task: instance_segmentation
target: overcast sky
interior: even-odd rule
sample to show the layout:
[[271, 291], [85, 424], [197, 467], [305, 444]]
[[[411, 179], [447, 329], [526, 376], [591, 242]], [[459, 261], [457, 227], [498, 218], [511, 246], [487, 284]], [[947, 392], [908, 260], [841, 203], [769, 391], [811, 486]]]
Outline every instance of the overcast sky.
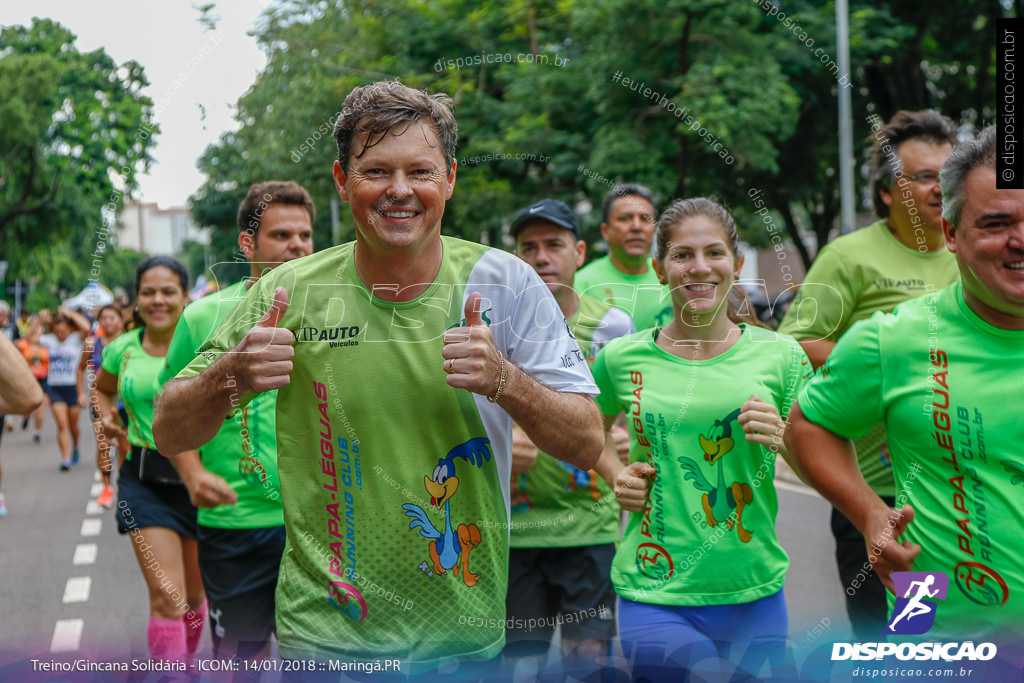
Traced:
[[78, 36], [76, 47], [86, 53], [102, 47], [117, 64], [133, 59], [143, 65], [151, 85], [145, 90], [157, 106], [166, 102], [157, 118], [163, 130], [152, 153], [156, 161], [148, 175], [140, 178], [140, 199], [165, 207], [185, 205], [189, 196], [201, 185], [203, 177], [194, 164], [209, 143], [215, 142], [222, 132], [238, 128], [232, 117], [237, 99], [249, 88], [267, 61], [250, 35], [268, 0], [219, 0], [212, 15], [219, 16], [216, 35], [198, 23], [199, 12], [186, 0], [118, 0], [34, 0], [20, 4], [5, 0], [0, 6], [0, 25], [30, 24], [33, 17], [46, 17], [60, 22]]

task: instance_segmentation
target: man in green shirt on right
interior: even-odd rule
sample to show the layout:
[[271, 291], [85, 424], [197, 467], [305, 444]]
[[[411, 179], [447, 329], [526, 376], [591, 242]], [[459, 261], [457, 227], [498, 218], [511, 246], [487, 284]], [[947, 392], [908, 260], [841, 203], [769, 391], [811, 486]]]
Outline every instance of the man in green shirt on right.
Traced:
[[609, 255], [596, 259], [575, 274], [575, 290], [618, 308], [630, 316], [638, 330], [662, 326], [670, 322], [672, 307], [666, 288], [660, 283], [652, 265], [651, 253], [656, 215], [654, 195], [648, 188], [637, 184], [622, 184], [607, 193], [602, 203], [603, 220], [600, 233], [608, 245]]
[[[1024, 546], [1017, 539], [1024, 525], [1024, 458], [1021, 454], [1024, 426], [1015, 397], [1020, 396], [1024, 363], [1024, 189], [998, 189], [996, 167], [1000, 150], [995, 127], [989, 127], [975, 140], [962, 143], [942, 168], [944, 232], [949, 251], [954, 252], [963, 281], [898, 306], [892, 314], [879, 313], [853, 327], [840, 341], [821, 372], [803, 389], [790, 416], [797, 463], [809, 482], [858, 525], [879, 575], [891, 592], [892, 616], [867, 640], [880, 641], [903, 634], [934, 642], [991, 643], [999, 650], [965, 665], [975, 668], [975, 681], [1019, 680], [1024, 659]], [[897, 510], [882, 501], [861, 479], [845, 438], [860, 435], [879, 419], [886, 423], [900, 500], [909, 503]], [[903, 620], [909, 597], [919, 613], [932, 613], [916, 623]], [[917, 593], [908, 580], [936, 588]]]
[[[830, 243], [819, 252], [779, 330], [798, 339], [815, 368], [823, 366], [837, 342], [855, 323], [868, 318], [877, 311], [888, 312], [902, 302], [942, 288], [959, 279], [955, 258], [945, 249], [941, 221], [942, 209], [938, 173], [954, 147], [957, 129], [951, 120], [934, 110], [914, 112], [900, 111], [883, 127], [876, 117], [872, 124], [875, 140], [871, 151], [874, 206], [880, 220]], [[847, 612], [855, 634], [863, 640], [879, 633], [886, 620], [885, 590], [869, 564], [862, 536], [844, 515], [833, 507], [831, 526], [836, 543], [836, 558], [846, 600]], [[895, 487], [884, 426], [879, 422], [855, 442], [861, 473], [874, 492], [893, 505]]]

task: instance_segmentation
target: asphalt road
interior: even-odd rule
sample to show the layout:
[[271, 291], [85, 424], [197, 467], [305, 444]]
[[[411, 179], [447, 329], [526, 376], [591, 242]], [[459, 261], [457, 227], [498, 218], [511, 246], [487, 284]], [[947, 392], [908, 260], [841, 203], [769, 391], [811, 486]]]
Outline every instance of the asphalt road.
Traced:
[[96, 661], [119, 657], [146, 657], [147, 592], [127, 539], [118, 535], [113, 512], [94, 503], [101, 486], [95, 463], [95, 443], [83, 415], [80, 463], [67, 473], [59, 470], [60, 459], [52, 417], [47, 416], [41, 445], [31, 442], [31, 431], [20, 431], [20, 419], [13, 432], [5, 432], [0, 449], [0, 460], [3, 466], [3, 489], [9, 512], [0, 522], [0, 568], [3, 617], [0, 621], [0, 665], [25, 657], [49, 656], [49, 652], [76, 651]]
[[[3, 472], [2, 487], [10, 512], [0, 523], [0, 680], [55, 680], [44, 673], [32, 673], [29, 659], [63, 660], [83, 657], [92, 661], [147, 660], [146, 631], [148, 611], [147, 592], [127, 539], [117, 533], [113, 510], [99, 508], [94, 502], [100, 486], [95, 466], [95, 444], [82, 416], [81, 462], [69, 472], [58, 471], [59, 459], [52, 419], [48, 414], [41, 444], [33, 444], [30, 431], [20, 431], [20, 419], [13, 432], [4, 433], [0, 449]], [[828, 528], [829, 505], [800, 484], [779, 483], [779, 534], [792, 562], [785, 588], [790, 616], [790, 634], [795, 645], [813, 645], [816, 641], [845, 639], [848, 628], [834, 565], [832, 540]], [[206, 631], [198, 655], [209, 657], [210, 642]]]

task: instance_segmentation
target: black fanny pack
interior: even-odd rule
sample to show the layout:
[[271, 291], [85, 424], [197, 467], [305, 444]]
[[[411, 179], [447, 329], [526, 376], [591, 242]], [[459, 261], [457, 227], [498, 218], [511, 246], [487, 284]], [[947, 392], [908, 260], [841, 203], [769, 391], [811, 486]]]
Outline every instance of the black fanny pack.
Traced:
[[175, 485], [184, 485], [178, 472], [170, 460], [153, 449], [132, 445], [132, 458], [137, 461], [139, 469], [139, 478], [142, 482], [150, 484]]

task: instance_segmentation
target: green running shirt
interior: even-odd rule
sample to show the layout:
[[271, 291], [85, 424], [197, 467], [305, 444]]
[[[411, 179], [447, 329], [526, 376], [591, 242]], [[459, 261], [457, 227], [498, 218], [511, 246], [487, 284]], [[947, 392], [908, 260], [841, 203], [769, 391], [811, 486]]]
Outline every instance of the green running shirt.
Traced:
[[284, 286], [291, 299], [280, 326], [294, 331], [296, 342], [290, 383], [277, 393], [278, 462], [287, 537], [276, 598], [278, 635], [282, 657], [302, 658], [309, 656], [375, 659], [384, 654], [431, 665], [447, 657], [492, 658], [503, 648], [507, 570], [512, 421], [504, 409], [481, 396], [448, 387], [441, 353], [444, 330], [462, 324], [465, 299], [472, 290], [482, 293], [482, 315], [505, 357], [554, 390], [594, 395], [597, 389], [553, 297], [535, 272], [512, 254], [444, 236], [442, 262], [436, 280], [416, 300], [394, 303], [377, 299], [361, 284], [353, 261], [353, 242], [283, 264], [261, 277], [182, 376], [195, 375], [235, 345], [272, 304], [275, 287]]
[[[611, 487], [594, 470], [583, 471], [540, 451], [535, 464], [526, 472], [513, 477], [512, 488], [510, 546], [514, 548], [544, 548], [575, 547], [618, 542], [620, 510]], [[613, 339], [635, 332], [632, 320], [620, 310], [586, 295], [579, 295], [579, 309], [568, 322], [583, 355], [588, 363], [592, 363], [598, 351]]]
[[[102, 369], [118, 377], [118, 394], [129, 416], [127, 439], [131, 445], [155, 449], [152, 432], [154, 413], [155, 382], [164, 362], [163, 358], [149, 355], [141, 345], [142, 328], [137, 328], [121, 335], [103, 350]], [[132, 459], [129, 451], [126, 459]]]
[[854, 327], [842, 338], [819, 375], [800, 393], [799, 406], [808, 419], [844, 437], [857, 437], [880, 419], [885, 421], [898, 490], [897, 507], [909, 502], [916, 514], [903, 537], [921, 546], [913, 571], [944, 571], [950, 580], [947, 598], [938, 604], [930, 640], [947, 633], [962, 641], [981, 634], [1016, 632], [1017, 643], [1024, 634], [1024, 546], [1014, 539], [1024, 526], [1024, 457], [1021, 453], [1024, 429], [1011, 398], [1019, 393], [1024, 362], [1024, 332], [1003, 330], [989, 325], [966, 306], [959, 282], [938, 292], [900, 305], [890, 315], [878, 314]]
[[[926, 253], [906, 246], [892, 235], [884, 219], [849, 234], [838, 238], [824, 247], [813, 263], [792, 305], [779, 328], [780, 333], [792, 335], [798, 340], [823, 339], [835, 342], [857, 322], [868, 318], [877, 311], [890, 312], [898, 304], [944, 287], [960, 279], [955, 258], [946, 248]], [[878, 423], [855, 443], [862, 475], [877, 494], [890, 497], [895, 496], [895, 486], [884, 426]]]
[[775, 526], [778, 504], [774, 483], [775, 453], [766, 447], [747, 441], [737, 420], [740, 407], [753, 393], [777, 407], [784, 418], [812, 369], [805, 353], [795, 340], [765, 329], [741, 324], [743, 332], [736, 344], [718, 357], [701, 361], [684, 360], [658, 347], [650, 330], [613, 341], [599, 353], [592, 370], [601, 393], [597, 400], [603, 415], [615, 415], [625, 410], [631, 433], [630, 461], [647, 461], [657, 470], [644, 513], [629, 513], [627, 527], [613, 561], [612, 580], [619, 595], [634, 601], [663, 605], [690, 606], [746, 603], [774, 594], [782, 587], [790, 561], [776, 536]]
[[[283, 525], [283, 517], [278, 482], [275, 413], [276, 391], [261, 394], [226, 421], [213, 439], [198, 450], [205, 469], [224, 478], [238, 495], [235, 505], [220, 505], [214, 508], [198, 508], [198, 524], [221, 529], [262, 528]], [[192, 361], [202, 346], [245, 295], [247, 281], [243, 280], [188, 305], [178, 323], [157, 383], [161, 386], [174, 377]]]
[[630, 316], [638, 330], [664, 326], [670, 322], [673, 311], [671, 299], [665, 286], [661, 285], [652, 266], [648, 265], [647, 271], [639, 275], [624, 274], [613, 266], [610, 257], [606, 256], [595, 260], [578, 271], [575, 276], [574, 287], [579, 293], [588, 295], [602, 302], [616, 307]]

